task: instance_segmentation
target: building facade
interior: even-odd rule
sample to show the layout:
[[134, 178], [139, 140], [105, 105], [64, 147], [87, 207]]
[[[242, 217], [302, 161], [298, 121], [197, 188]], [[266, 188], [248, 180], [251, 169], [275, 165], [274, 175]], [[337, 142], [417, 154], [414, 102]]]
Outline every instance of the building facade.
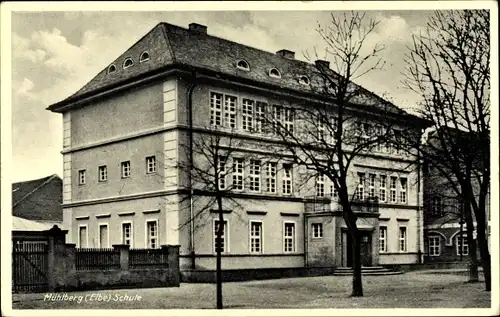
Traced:
[[[284, 126], [292, 129], [300, 124], [293, 116], [293, 108], [306, 106], [319, 100], [310, 87], [315, 65], [296, 60], [292, 51], [282, 50], [274, 54], [208, 35], [206, 26], [193, 23], [187, 29], [162, 22], [120, 56], [75, 94], [48, 108], [63, 115], [64, 137], [64, 165], [63, 190], [64, 228], [69, 230], [68, 240], [80, 247], [109, 247], [114, 244], [129, 244], [133, 248], [156, 248], [164, 244], [180, 245], [181, 269], [211, 270], [215, 269], [215, 230], [220, 225], [207, 187], [193, 182], [193, 166], [207, 166], [207, 156], [194, 140], [216, 140], [223, 151], [231, 152], [221, 170], [223, 177], [218, 186], [230, 190], [230, 199], [224, 199], [223, 268], [242, 270], [348, 266], [350, 248], [345, 226], [331, 182], [325, 177], [317, 177], [305, 183], [301, 182], [303, 170], [286, 159], [286, 155], [276, 155], [281, 142], [264, 128], [259, 116], [270, 108]], [[358, 226], [362, 231], [362, 255], [365, 266], [418, 263], [423, 245], [422, 193], [419, 173], [407, 168], [412, 161], [387, 145], [358, 157], [350, 171], [352, 188], [360, 202]], [[389, 113], [380, 111], [379, 104], [389, 104], [368, 92], [367, 104], [374, 109], [360, 114], [365, 122], [390, 116], [397, 125], [408, 126], [415, 119], [393, 105]], [[378, 197], [377, 209], [370, 209], [364, 201]]]

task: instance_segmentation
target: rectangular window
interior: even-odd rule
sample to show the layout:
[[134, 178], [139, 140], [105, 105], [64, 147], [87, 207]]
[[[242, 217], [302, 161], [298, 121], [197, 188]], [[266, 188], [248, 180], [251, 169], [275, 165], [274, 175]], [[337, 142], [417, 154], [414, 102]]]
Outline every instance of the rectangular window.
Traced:
[[294, 121], [295, 113], [294, 109], [288, 108], [284, 108], [284, 124], [285, 132], [286, 130], [289, 134], [293, 134], [294, 130]]
[[282, 107], [278, 105], [273, 105], [273, 133], [274, 133], [278, 134], [281, 129], [282, 129], [283, 125], [283, 120]]
[[321, 174], [316, 177], [316, 196], [319, 197], [324, 197], [325, 193], [325, 187], [324, 176], [325, 175]]
[[[340, 123], [339, 122], [339, 118], [337, 117], [333, 117], [330, 119], [331, 123], [331, 127], [333, 132], [335, 133], [339, 130], [338, 129]], [[335, 136], [333, 135], [332, 135], [333, 137]]]
[[330, 194], [332, 198], [338, 198], [338, 192], [333, 181], [330, 181]]
[[158, 224], [157, 220], [153, 220], [151, 221], [147, 221], [147, 248], [151, 248], [152, 249], [158, 248]]
[[285, 222], [284, 225], [284, 242], [283, 240], [284, 246], [284, 252], [286, 253], [295, 252], [295, 223], [287, 222]]
[[249, 180], [249, 186], [250, 191], [256, 192], [260, 192], [261, 186], [261, 161], [259, 160], [250, 160], [249, 173], [250, 171]]
[[312, 237], [315, 238], [322, 238], [323, 236], [323, 224], [321, 223], [312, 223]]
[[282, 186], [282, 190], [283, 194], [292, 194], [292, 164], [283, 164], [283, 171]]
[[221, 249], [221, 253], [229, 252], [228, 251], [228, 239], [227, 232], [228, 234], [227, 225], [228, 225], [226, 220], [223, 221], [222, 233], [220, 241], [220, 244], [218, 244], [217, 235], [217, 233], [219, 229], [220, 221], [216, 220], [214, 220], [213, 243], [214, 241], [214, 252], [217, 252], [217, 248], [219, 245]]
[[210, 92], [210, 122], [211, 126], [221, 126], [222, 124], [222, 101], [223, 95], [219, 93]]
[[442, 210], [441, 197], [437, 196], [435, 196], [431, 198], [431, 211], [432, 215], [437, 216], [441, 216], [442, 214]]
[[109, 239], [108, 225], [106, 224], [100, 224], [99, 227], [99, 248], [107, 248], [109, 247], [108, 243]]
[[400, 203], [407, 203], [407, 178], [400, 178], [400, 184], [399, 199]]
[[322, 119], [323, 118], [320, 118], [317, 124], [317, 138], [320, 143], [326, 141], [325, 125]]
[[467, 237], [464, 235], [460, 236], [458, 236], [456, 240], [457, 251], [457, 255], [461, 255], [466, 256], [469, 254], [469, 247]]
[[368, 195], [370, 199], [374, 199], [375, 197], [375, 183], [376, 175], [374, 174], [369, 174], [368, 185]]
[[262, 253], [262, 222], [255, 221], [251, 221], [250, 224], [250, 252], [253, 253]]
[[122, 243], [126, 245], [132, 246], [132, 223], [123, 223], [122, 226]]
[[99, 182], [103, 182], [107, 181], [107, 166], [99, 166], [98, 171], [99, 175], [98, 176]]
[[148, 174], [157, 172], [156, 171], [156, 160], [155, 156], [148, 156], [150, 157], [146, 157], [146, 169]]
[[276, 181], [277, 173], [277, 163], [273, 162], [269, 162], [267, 163], [266, 176], [266, 191], [270, 193], [276, 193], [277, 189], [276, 190], [276, 185], [277, 179]]
[[244, 187], [244, 181], [243, 183], [244, 173], [244, 169], [243, 171], [244, 165], [244, 159], [242, 158], [234, 158], [233, 161], [233, 178], [232, 176], [233, 182], [233, 189], [237, 191], [243, 191]]
[[255, 112], [254, 116], [255, 116], [254, 124], [255, 123], [254, 131], [259, 133], [264, 132], [266, 123], [265, 113], [266, 113], [267, 104], [263, 102], [256, 102]]
[[387, 178], [386, 175], [380, 175], [380, 181], [379, 179], [380, 184], [379, 189], [379, 200], [382, 202], [386, 202], [386, 182]]
[[79, 248], [88, 248], [88, 235], [87, 226], [81, 226], [79, 227], [79, 231], [78, 242]]
[[246, 99], [242, 99], [242, 129], [246, 131], [252, 131], [254, 114], [253, 112], [254, 102], [253, 100]]
[[358, 184], [356, 192], [356, 199], [359, 200], [364, 200], [364, 192], [365, 178], [365, 174], [363, 173], [358, 173]]
[[236, 126], [236, 111], [237, 97], [233, 96], [225, 95], [224, 98], [225, 103], [224, 104], [224, 109], [225, 127], [230, 128], [235, 128]]
[[122, 178], [126, 178], [130, 177], [131, 170], [130, 161], [126, 161], [121, 163], [121, 170]]
[[86, 184], [86, 170], [79, 170], [78, 173], [79, 181], [79, 185], [83, 185]]
[[392, 203], [396, 203], [397, 201], [397, 177], [391, 176], [390, 179], [390, 202]]
[[406, 252], [407, 250], [407, 228], [405, 227], [399, 227], [399, 251], [402, 252]]
[[382, 252], [387, 252], [387, 227], [385, 226], [380, 226], [379, 231], [379, 251]]
[[429, 236], [428, 239], [428, 250], [429, 256], [439, 256], [440, 254], [441, 248], [441, 244], [440, 237], [438, 236]]
[[219, 159], [219, 163], [218, 180], [219, 190], [225, 190], [226, 188], [226, 157], [222, 156], [219, 156], [218, 161]]

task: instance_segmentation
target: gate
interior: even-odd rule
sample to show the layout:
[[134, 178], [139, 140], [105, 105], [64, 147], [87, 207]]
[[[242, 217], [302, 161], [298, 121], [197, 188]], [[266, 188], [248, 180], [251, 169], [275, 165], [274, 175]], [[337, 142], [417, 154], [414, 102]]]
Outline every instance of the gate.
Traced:
[[47, 241], [14, 241], [12, 256], [12, 268], [13, 292], [43, 292], [48, 290], [48, 281], [47, 277], [48, 265], [48, 246]]

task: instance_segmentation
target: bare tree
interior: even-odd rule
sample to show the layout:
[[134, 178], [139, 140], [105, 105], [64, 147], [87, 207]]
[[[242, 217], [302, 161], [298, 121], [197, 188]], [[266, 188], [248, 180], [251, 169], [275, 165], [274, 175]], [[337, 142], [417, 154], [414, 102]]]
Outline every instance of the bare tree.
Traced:
[[[317, 60], [313, 68], [314, 75], [310, 83], [311, 90], [318, 96], [318, 101], [295, 105], [294, 109], [275, 105], [267, 113], [267, 121], [273, 131], [282, 139], [284, 146], [283, 152], [291, 153], [296, 164], [318, 175], [329, 178], [338, 196], [343, 218], [346, 224], [351, 241], [353, 270], [352, 296], [363, 296], [361, 272], [360, 244], [358, 240], [357, 215], [352, 206], [360, 202], [368, 205], [361, 195], [357, 194], [356, 186], [364, 181], [363, 177], [353, 183], [352, 163], [355, 159], [381, 146], [392, 134], [392, 128], [399, 119], [407, 114], [388, 102], [352, 82], [373, 71], [381, 69], [384, 64], [379, 53], [385, 48], [378, 44], [368, 48], [363, 45], [378, 25], [377, 21], [365, 19], [365, 15], [358, 13], [345, 13], [341, 17], [331, 14], [331, 23], [326, 27], [319, 25], [317, 31], [323, 39], [327, 47], [326, 52], [327, 58], [333, 62], [332, 69], [327, 61]], [[295, 118], [296, 125], [292, 126], [290, 118]]]
[[458, 11], [438, 11], [430, 18], [425, 31], [413, 38], [413, 43], [406, 57], [405, 86], [420, 94], [423, 100], [419, 112], [421, 116], [432, 124], [432, 132], [425, 146], [420, 147], [420, 153], [448, 182], [456, 193], [463, 198], [467, 206], [471, 207], [477, 222], [477, 237], [487, 292], [491, 289], [490, 270], [490, 257], [487, 240], [487, 217], [488, 195], [490, 184], [490, 125], [490, 16], [488, 10], [462, 10]]

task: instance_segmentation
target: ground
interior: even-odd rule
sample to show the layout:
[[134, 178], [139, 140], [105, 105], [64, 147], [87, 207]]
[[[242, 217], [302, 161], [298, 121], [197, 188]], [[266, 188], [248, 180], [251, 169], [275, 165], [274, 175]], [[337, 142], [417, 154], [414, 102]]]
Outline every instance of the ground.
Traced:
[[[223, 284], [223, 296], [225, 308], [347, 308], [490, 308], [490, 293], [484, 291], [484, 283], [468, 283], [465, 274], [453, 274], [431, 271], [407, 272], [403, 275], [381, 276], [367, 276], [363, 277], [364, 296], [359, 298], [350, 298], [350, 293], [352, 276], [330, 276], [295, 278], [227, 283]], [[56, 293], [62, 295], [75, 295], [83, 300], [79, 303], [74, 301], [56, 301], [44, 300], [45, 294], [13, 294], [13, 309], [170, 309], [188, 308], [199, 309], [215, 309], [215, 284], [183, 284], [178, 288], [160, 288]], [[88, 300], [92, 296], [109, 296], [110, 301], [85, 301], [85, 295]], [[133, 297], [137, 294], [141, 298], [130, 301], [114, 301], [120, 296]]]

